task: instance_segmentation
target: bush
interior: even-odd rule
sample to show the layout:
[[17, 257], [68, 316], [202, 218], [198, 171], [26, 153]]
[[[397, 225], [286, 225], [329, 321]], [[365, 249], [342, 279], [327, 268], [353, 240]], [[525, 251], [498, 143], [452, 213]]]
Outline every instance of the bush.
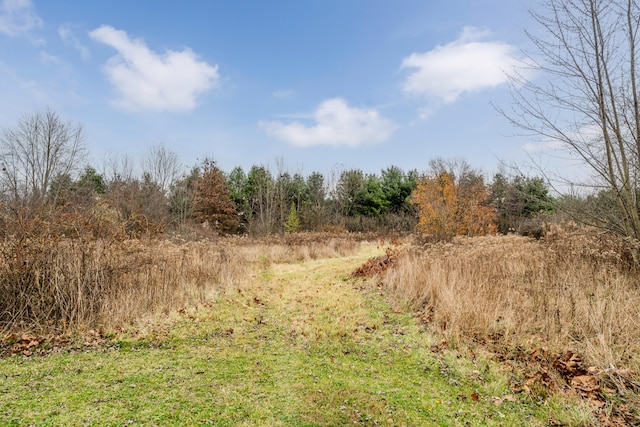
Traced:
[[148, 312], [181, 308], [188, 300], [199, 300], [232, 282], [236, 274], [241, 275], [243, 263], [228, 256], [227, 252], [208, 242], [179, 245], [155, 239], [144, 219], [135, 217], [135, 221], [120, 221], [103, 205], [84, 212], [68, 212], [56, 210], [30, 218], [19, 211], [11, 215], [5, 211], [1, 217], [0, 244], [0, 330], [43, 330], [64, 331], [68, 329], [84, 329], [125, 324]]

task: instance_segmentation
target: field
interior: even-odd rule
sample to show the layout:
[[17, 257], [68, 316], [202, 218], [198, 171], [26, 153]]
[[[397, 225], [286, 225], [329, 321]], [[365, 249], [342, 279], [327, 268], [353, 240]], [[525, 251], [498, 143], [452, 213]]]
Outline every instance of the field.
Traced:
[[[40, 266], [37, 277], [57, 278], [55, 287], [31, 289], [39, 297], [32, 306], [20, 305], [21, 298], [9, 299], [17, 310], [6, 316], [0, 364], [0, 424], [5, 425], [501, 425], [637, 425], [638, 306], [636, 275], [613, 241], [601, 235], [554, 230], [544, 242], [513, 236], [460, 239], [449, 243], [427, 244], [414, 237], [387, 240], [365, 235], [300, 234], [261, 240], [234, 238], [195, 242], [139, 241], [89, 251], [59, 240], [57, 250], [28, 255], [30, 264]], [[90, 294], [75, 277], [100, 277], [101, 293]], [[82, 264], [70, 255], [86, 253]], [[7, 258], [5, 271], [16, 274]]]

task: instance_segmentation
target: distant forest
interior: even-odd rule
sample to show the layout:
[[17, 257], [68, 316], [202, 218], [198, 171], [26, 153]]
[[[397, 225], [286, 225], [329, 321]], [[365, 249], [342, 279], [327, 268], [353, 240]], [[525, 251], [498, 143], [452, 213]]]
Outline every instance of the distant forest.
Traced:
[[239, 234], [262, 235], [301, 231], [366, 232], [379, 231], [410, 232], [418, 230], [439, 240], [448, 239], [456, 235], [474, 235], [514, 231], [527, 234], [540, 225], [540, 217], [555, 212], [558, 201], [552, 197], [543, 178], [497, 174], [488, 181], [482, 171], [473, 168], [464, 160], [435, 159], [426, 164], [424, 171], [406, 171], [398, 166], [390, 166], [377, 173], [364, 173], [361, 169], [347, 168], [327, 174], [315, 171], [307, 175], [288, 172], [283, 160], [277, 161], [274, 170], [265, 165], [254, 165], [248, 170], [237, 167], [230, 171], [221, 171], [213, 160], [206, 159], [185, 173], [176, 153], [161, 145], [149, 148], [137, 164], [127, 154], [109, 158], [99, 167], [89, 165], [81, 167], [87, 155], [81, 126], [63, 121], [57, 113], [49, 110], [25, 116], [14, 129], [5, 130], [0, 143], [2, 150], [1, 192], [4, 225], [35, 218], [81, 218], [95, 225], [97, 234], [112, 227], [130, 236], [201, 229], [220, 234]]

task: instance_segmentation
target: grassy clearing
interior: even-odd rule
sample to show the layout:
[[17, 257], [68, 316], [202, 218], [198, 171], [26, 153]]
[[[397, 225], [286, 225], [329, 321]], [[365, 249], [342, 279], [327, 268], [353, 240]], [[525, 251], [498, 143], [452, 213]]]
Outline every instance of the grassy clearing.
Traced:
[[0, 360], [0, 425], [202, 425], [257, 426], [412, 425], [549, 425], [550, 421], [570, 425], [590, 425], [593, 420], [586, 409], [551, 396], [548, 400], [524, 394], [513, 395], [509, 387], [509, 374], [488, 360], [458, 358], [454, 352], [432, 353], [433, 336], [424, 333], [412, 315], [392, 311], [372, 283], [348, 281], [347, 275], [365, 260], [383, 251], [372, 245], [363, 245], [358, 254], [281, 264], [262, 263], [247, 283], [213, 303], [202, 304], [196, 309], [186, 310], [172, 323], [153, 326], [144, 335], [119, 334], [99, 350], [60, 353], [44, 357], [14, 356]]

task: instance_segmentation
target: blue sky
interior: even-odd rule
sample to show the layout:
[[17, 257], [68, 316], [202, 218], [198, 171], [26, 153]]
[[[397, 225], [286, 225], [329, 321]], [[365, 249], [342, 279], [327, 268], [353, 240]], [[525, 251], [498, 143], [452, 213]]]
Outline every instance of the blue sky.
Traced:
[[491, 106], [492, 101], [502, 106], [510, 101], [505, 77], [527, 41], [523, 31], [530, 24], [525, 4], [511, 0], [460, 0], [446, 1], [409, 0], [205, 1], [0, 0], [0, 128], [12, 127], [25, 114], [50, 107], [66, 119], [83, 124], [91, 163], [100, 168], [104, 157], [121, 154], [140, 156], [151, 146], [161, 144], [175, 151], [187, 168], [206, 157], [213, 158], [223, 170], [230, 171], [234, 166], [273, 165], [281, 158], [290, 171], [306, 174], [347, 167], [375, 173], [391, 165], [424, 171], [430, 159], [460, 157], [492, 174], [500, 160], [520, 162], [533, 142], [512, 135], [517, 132]]

